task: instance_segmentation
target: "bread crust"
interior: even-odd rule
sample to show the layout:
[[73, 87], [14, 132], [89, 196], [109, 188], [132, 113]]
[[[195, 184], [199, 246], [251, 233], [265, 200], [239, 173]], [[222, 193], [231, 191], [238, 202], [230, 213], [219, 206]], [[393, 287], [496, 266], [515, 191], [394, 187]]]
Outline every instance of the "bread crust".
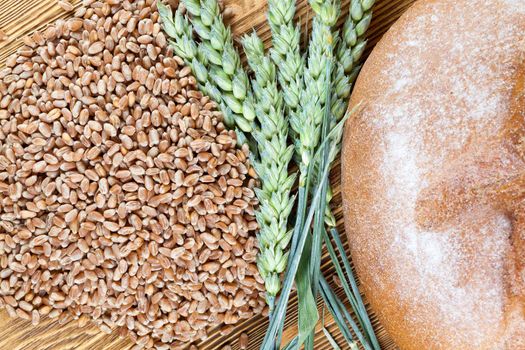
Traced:
[[362, 102], [364, 108], [346, 123], [342, 160], [342, 189], [346, 228], [350, 241], [352, 257], [366, 295], [383, 324], [401, 349], [525, 350], [525, 6], [524, 0], [419, 0], [388, 32], [374, 50], [364, 67], [355, 88], [350, 108]]

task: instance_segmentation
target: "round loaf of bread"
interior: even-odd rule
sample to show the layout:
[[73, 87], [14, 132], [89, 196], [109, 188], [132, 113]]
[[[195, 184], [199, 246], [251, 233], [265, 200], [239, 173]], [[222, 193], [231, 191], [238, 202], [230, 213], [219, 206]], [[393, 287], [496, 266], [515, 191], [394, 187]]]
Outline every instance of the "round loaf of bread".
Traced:
[[345, 220], [353, 257], [365, 294], [387, 330], [401, 349], [420, 350], [432, 349], [477, 350], [490, 349], [525, 350], [525, 0], [420, 0], [396, 23], [377, 46], [363, 68], [351, 101], [352, 107], [361, 103], [359, 111], [349, 119], [346, 125], [343, 155], [343, 192]]

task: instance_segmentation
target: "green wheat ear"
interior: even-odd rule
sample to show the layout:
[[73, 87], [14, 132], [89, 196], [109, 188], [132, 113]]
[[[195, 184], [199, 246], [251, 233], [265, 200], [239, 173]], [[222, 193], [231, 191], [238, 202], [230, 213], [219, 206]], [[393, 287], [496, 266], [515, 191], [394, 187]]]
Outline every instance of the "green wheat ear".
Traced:
[[309, 0], [316, 15], [313, 19], [311, 35], [305, 70], [303, 74], [303, 88], [300, 92], [300, 106], [297, 113], [292, 113], [290, 117], [290, 124], [296, 136], [296, 157], [300, 170], [300, 175], [299, 185], [304, 187], [313, 155], [321, 139], [321, 125], [324, 113], [324, 103], [328, 89], [326, 89], [326, 68], [329, 60], [333, 60], [334, 54], [334, 41], [335, 35], [332, 31], [332, 26], [336, 23], [340, 7], [340, 1], [332, 0], [327, 1], [317, 0]]
[[[361, 68], [360, 61], [366, 47], [365, 35], [370, 25], [372, 17], [372, 10], [375, 0], [352, 0], [350, 6], [349, 13], [342, 30], [342, 37], [337, 39], [335, 53], [337, 58], [336, 65], [332, 78], [334, 89], [332, 96], [332, 126], [336, 124], [344, 115], [348, 107], [348, 100], [354, 83]], [[332, 198], [332, 192], [330, 188], [327, 195], [327, 204], [325, 215], [325, 223], [330, 227], [336, 227], [336, 220], [330, 208], [329, 204]], [[342, 146], [339, 143], [338, 148]]]
[[259, 239], [260, 253], [258, 257], [258, 268], [265, 282], [268, 303], [272, 310], [274, 301], [281, 288], [280, 276], [285, 270], [288, 260], [288, 245], [291, 239], [292, 232], [288, 230], [288, 218], [293, 207], [295, 197], [290, 195], [295, 179], [295, 174], [289, 175], [288, 169], [293, 153], [293, 146], [288, 146], [288, 124], [285, 114], [283, 95], [278, 88], [276, 68], [274, 62], [265, 55], [263, 41], [254, 33], [243, 38], [243, 45], [250, 67], [254, 73], [255, 78], [252, 82], [255, 99], [256, 114], [261, 128], [255, 129], [253, 135], [258, 144], [260, 157], [253, 163], [260, 178], [262, 187], [256, 191], [260, 204], [256, 217], [260, 226]]
[[[177, 55], [181, 57], [192, 69], [202, 91], [212, 97], [219, 103], [226, 125], [231, 128], [237, 127], [241, 132], [250, 133], [254, 130], [255, 111], [253, 97], [247, 73], [243, 69], [239, 55], [234, 46], [231, 31], [224, 25], [218, 4], [216, 0], [182, 0], [189, 16], [183, 15], [179, 9], [173, 14], [169, 7], [158, 1], [158, 7], [163, 26]], [[200, 39], [198, 43], [193, 36], [194, 30]]]

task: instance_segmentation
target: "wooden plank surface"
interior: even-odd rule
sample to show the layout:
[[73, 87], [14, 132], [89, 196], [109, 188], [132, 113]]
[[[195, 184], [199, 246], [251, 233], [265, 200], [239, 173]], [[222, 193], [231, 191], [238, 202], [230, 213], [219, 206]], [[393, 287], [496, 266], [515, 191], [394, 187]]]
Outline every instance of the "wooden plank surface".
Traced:
[[[71, 349], [88, 350], [126, 350], [132, 348], [132, 343], [126, 339], [121, 339], [115, 334], [108, 335], [100, 331], [93, 325], [89, 324], [80, 329], [74, 321], [61, 325], [53, 320], [47, 319], [34, 328], [29, 322], [19, 319], [11, 319], [3, 309], [0, 313], [0, 350], [67, 350]], [[44, 28], [57, 19], [72, 16], [58, 6], [56, 0], [0, 0], [0, 29], [10, 37], [6, 40], [0, 43], [0, 69], [5, 63], [6, 58], [22, 45], [21, 38], [35, 30]], [[268, 45], [270, 41], [270, 32], [265, 20], [266, 0], [224, 0], [233, 13], [230, 22], [237, 36], [255, 29]], [[229, 344], [233, 350], [238, 350], [238, 338], [242, 332], [248, 333], [250, 340], [250, 349], [258, 349], [267, 327], [267, 320], [261, 316], [239, 323], [233, 332], [225, 336], [221, 336], [218, 329], [210, 333], [208, 340], [196, 344], [199, 349], [218, 350]], [[374, 17], [369, 34], [370, 43], [369, 50], [396, 19], [412, 4], [414, 0], [378, 0], [374, 12]], [[341, 208], [340, 184], [340, 164], [338, 160], [331, 173], [331, 182], [335, 185], [333, 206], [340, 232], [344, 233]], [[295, 323], [297, 318], [296, 297], [292, 296], [284, 335], [285, 341], [291, 339], [296, 333]], [[385, 332], [373, 314], [372, 320], [383, 349], [396, 349], [395, 345]], [[297, 18], [304, 29], [310, 14], [307, 0], [298, 0]], [[346, 348], [341, 335], [331, 317], [327, 313], [324, 324], [342, 348]], [[316, 333], [315, 350], [332, 349], [319, 326]], [[326, 253], [323, 259], [323, 270], [326, 276], [331, 276], [334, 272]], [[343, 11], [347, 13], [349, 0], [343, 2]], [[75, 7], [80, 6], [80, 0], [74, 0]], [[343, 234], [343, 239], [346, 247], [346, 238]], [[343, 291], [337, 290], [341, 296]]]

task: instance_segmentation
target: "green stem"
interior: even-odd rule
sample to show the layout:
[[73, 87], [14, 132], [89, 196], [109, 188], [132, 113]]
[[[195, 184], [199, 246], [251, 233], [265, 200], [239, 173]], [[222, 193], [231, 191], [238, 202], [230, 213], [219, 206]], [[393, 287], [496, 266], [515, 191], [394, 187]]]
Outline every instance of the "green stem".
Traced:
[[[326, 200], [321, 200], [316, 212], [313, 225], [313, 233], [311, 237], [311, 248], [309, 254], [305, 254], [302, 258], [307, 266], [309, 271], [308, 276], [299, 276], [296, 278], [306, 279], [310, 282], [310, 286], [313, 298], [313, 305], [309, 306], [312, 308], [317, 307], [316, 302], [318, 291], [318, 286], [320, 271], [320, 265], [322, 245], [322, 235], [321, 233], [324, 229], [324, 216], [326, 205]], [[325, 140], [327, 136], [330, 122], [330, 108], [325, 107], [321, 133], [321, 139]], [[319, 163], [319, 169], [323, 169], [325, 166], [329, 166], [328, 155], [329, 157], [329, 149], [326, 147], [323, 151]], [[315, 328], [312, 328], [306, 340], [305, 349], [313, 349], [313, 345], [315, 334]], [[332, 61], [330, 59], [326, 67], [326, 86], [330, 86]], [[321, 192], [321, 197], [326, 198], [328, 185], [328, 181], [324, 181]], [[330, 106], [331, 93], [327, 93], [325, 97], [324, 106]], [[305, 309], [303, 307], [300, 312]]]
[[[279, 300], [272, 316], [269, 327], [260, 349], [269, 350], [273, 349], [275, 340], [280, 327], [282, 327], [286, 313], [286, 308], [290, 295], [293, 283], [300, 261], [300, 257], [304, 248], [310, 227], [312, 223], [314, 215], [321, 199], [321, 187], [318, 187], [315, 192], [309, 211], [304, 224], [300, 232], [294, 232], [294, 234], [299, 234], [296, 251], [292, 252], [291, 263], [286, 273], [287, 278], [285, 280]], [[323, 179], [320, 184], [321, 186], [326, 182], [329, 169], [326, 166], [323, 170]]]
[[[344, 305], [333, 291], [323, 275], [320, 279], [320, 287], [321, 295], [339, 328], [348, 344], [355, 344], [355, 343], [351, 334], [348, 330], [346, 323], [348, 322], [361, 343], [365, 350], [372, 350], [372, 349], [364, 337], [361, 331], [349, 313]], [[345, 318], [346, 322], [343, 322]]]
[[[348, 296], [353, 294], [356, 304], [353, 308], [361, 321], [363, 329], [365, 329], [374, 349], [380, 350], [380, 346], [369, 317], [356, 282], [355, 277], [344, 249], [338, 230], [334, 227], [330, 232], [333, 239], [340, 253], [344, 258], [342, 259], [344, 268], [352, 289], [353, 293], [347, 292]], [[325, 239], [330, 240], [327, 236]]]
[[[357, 300], [356, 291], [353, 287], [351, 288], [344, 273], [338, 258], [336, 251], [335, 251], [328, 235], [326, 232], [323, 232], [323, 236], [327, 249], [332, 260], [338, 276], [341, 282], [344, 292], [345, 290], [346, 295], [350, 302], [351, 307], [355, 310], [356, 316], [360, 324], [364, 327], [365, 325], [361, 317], [363, 310]], [[360, 296], [358, 289], [357, 291], [358, 295]], [[345, 256], [343, 260], [346, 258]]]
[[[304, 187], [299, 187], [298, 191], [297, 200], [297, 205], [295, 225], [294, 227], [292, 239], [290, 252], [296, 252], [298, 243], [300, 235], [296, 234], [304, 225], [309, 189], [309, 182], [308, 181]], [[281, 342], [284, 324], [284, 321], [279, 327], [276, 338], [276, 344], [280, 344]], [[287, 268], [285, 276], [287, 276], [292, 260], [289, 256]], [[297, 339], [295, 346], [298, 342], [298, 337]]]
[[[306, 213], [307, 200], [308, 190], [306, 186], [302, 187], [299, 187], [298, 191], [296, 216], [296, 220], [294, 230], [294, 232], [298, 231], [304, 224], [304, 217]], [[294, 235], [292, 239], [291, 251], [295, 251], [297, 246], [298, 236]]]
[[[324, 199], [320, 204], [314, 222], [312, 252], [313, 252], [310, 264], [310, 275], [313, 276], [311, 283], [312, 283], [312, 291], [315, 298], [318, 294], [318, 285], [320, 269], [320, 265], [322, 245], [322, 231], [324, 231], [324, 215], [327, 202]], [[325, 105], [324, 118], [322, 125], [321, 139], [323, 140], [327, 137], [330, 126], [330, 122], [331, 114], [329, 106], [331, 105], [331, 94], [327, 92], [324, 105]], [[322, 169], [326, 165], [331, 166], [328, 159], [329, 155], [329, 149], [326, 147], [320, 160], [319, 168]], [[326, 77], [326, 85], [330, 86], [331, 77], [332, 61], [329, 59], [326, 69], [327, 72]], [[324, 187], [323, 185], [321, 196], [326, 199], [326, 197], [328, 186], [328, 181], [326, 181]]]

